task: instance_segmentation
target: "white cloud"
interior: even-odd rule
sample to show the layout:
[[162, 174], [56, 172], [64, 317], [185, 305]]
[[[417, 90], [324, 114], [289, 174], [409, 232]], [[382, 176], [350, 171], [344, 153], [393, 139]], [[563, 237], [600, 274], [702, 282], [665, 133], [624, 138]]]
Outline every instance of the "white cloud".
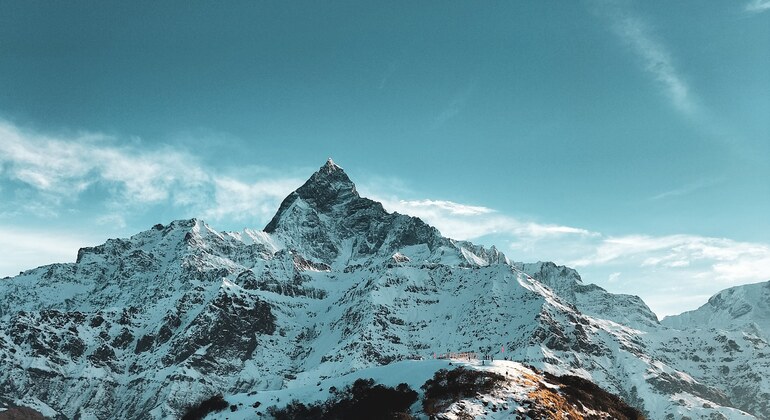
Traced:
[[618, 264], [633, 265], [640, 268], [684, 270], [696, 277], [705, 278], [729, 286], [750, 281], [770, 280], [770, 245], [759, 243], [741, 242], [723, 238], [706, 237], [694, 235], [676, 235], [662, 236], [630, 235], [628, 236], [602, 238], [592, 251], [587, 253], [583, 258], [570, 261], [570, 265], [581, 267]]
[[518, 239], [536, 240], [571, 235], [593, 235], [588, 230], [558, 225], [541, 224], [519, 220], [509, 216], [499, 214], [494, 210], [486, 207], [463, 204], [444, 200], [404, 200], [375, 197], [388, 210], [419, 217], [439, 229], [443, 235], [458, 239], [473, 239], [489, 235], [509, 235]]
[[[250, 182], [222, 176], [201, 164], [195, 156], [167, 146], [139, 149], [136, 141], [129, 142], [134, 146], [123, 144], [117, 139], [102, 134], [47, 135], [25, 130], [0, 120], [0, 181], [12, 181], [25, 188], [5, 186], [0, 206], [0, 276], [14, 274], [20, 270], [54, 262], [74, 261], [78, 248], [103, 242], [106, 237], [95, 241], [87, 233], [88, 229], [114, 235], [134, 231], [126, 220], [144, 212], [147, 206], [159, 205], [178, 217], [201, 216], [213, 221], [245, 221], [249, 223], [262, 223], [276, 211], [280, 201], [301, 183], [300, 179], [255, 168], [248, 175], [261, 177], [258, 181]], [[24, 221], [29, 213], [45, 219], [58, 218], [93, 204], [105, 212], [70, 230], [51, 233], [45, 228], [28, 226], [24, 228], [13, 221]], [[80, 200], [88, 188], [100, 188], [104, 193], [97, 202]]]
[[609, 274], [607, 281], [609, 283], [613, 283], [617, 282], [621, 275], [621, 272], [613, 272]]
[[378, 85], [378, 89], [382, 90], [387, 86], [388, 82], [392, 76], [399, 66], [398, 62], [390, 62], [385, 72]]
[[120, 214], [114, 213], [116, 214], [107, 214], [97, 217], [95, 221], [98, 225], [109, 226], [113, 228], [122, 229], [128, 226], [127, 225], [124, 215]]
[[110, 214], [99, 218], [96, 223], [125, 226], [124, 213], [141, 206], [153, 204], [166, 204], [189, 209], [197, 214], [217, 220], [227, 217], [236, 220], [244, 220], [252, 215], [263, 218], [275, 211], [280, 200], [302, 182], [297, 179], [271, 175], [260, 170], [261, 180], [251, 183], [220, 176], [202, 165], [196, 157], [182, 150], [164, 146], [151, 149], [121, 144], [117, 139], [102, 134], [82, 134], [66, 136], [51, 136], [23, 130], [9, 123], [0, 121], [0, 164], [3, 168], [2, 177], [26, 185], [29, 190], [18, 192], [17, 207], [45, 217], [56, 217], [63, 201], [74, 200], [90, 186], [107, 190]]
[[[458, 239], [475, 239], [491, 235], [508, 242], [512, 258], [519, 260], [528, 257], [551, 260], [579, 268], [602, 267], [633, 267], [636, 272], [659, 272], [663, 270], [683, 272], [693, 277], [699, 276], [724, 287], [751, 281], [770, 280], [770, 245], [694, 235], [665, 235], [661, 236], [639, 235], [608, 236], [585, 229], [567, 226], [530, 222], [507, 216], [487, 207], [469, 205], [441, 200], [377, 200], [383, 202], [386, 209], [420, 217], [440, 230], [444, 235]], [[619, 281], [619, 272], [613, 270], [611, 280]], [[655, 274], [662, 279], [666, 279], [666, 275]], [[650, 279], [651, 285], [656, 279]]]
[[400, 204], [402, 208], [429, 208], [433, 207], [445, 211], [453, 215], [468, 215], [487, 214], [495, 211], [486, 207], [461, 204], [450, 201], [442, 200], [415, 200], [411, 201], [401, 200], [399, 204]]
[[770, 9], [770, 0], [750, 0], [745, 6], [745, 10], [749, 12], [756, 13], [760, 13]]
[[583, 244], [581, 257], [565, 260], [565, 264], [577, 267], [588, 281], [600, 280], [606, 271], [623, 270], [623, 278], [612, 278], [615, 282], [607, 282], [612, 291], [639, 295], [658, 315], [669, 315], [696, 308], [705, 302], [705, 298], [693, 300], [692, 296], [708, 297], [725, 288], [743, 284], [770, 280], [770, 245], [694, 235], [669, 235], [663, 236], [628, 235], [616, 237], [602, 237], [593, 242]]
[[277, 210], [282, 200], [295, 189], [303, 183], [301, 179], [280, 179], [247, 183], [229, 177], [219, 177], [214, 179], [215, 191], [214, 204], [203, 212], [203, 217], [207, 219], [218, 220], [226, 219], [240, 221], [270, 218]]
[[39, 191], [54, 195], [71, 197], [80, 193], [93, 184], [102, 183], [119, 191], [120, 199], [135, 203], [151, 203], [175, 198], [173, 191], [194, 189], [207, 181], [207, 175], [190, 155], [167, 148], [149, 151], [119, 145], [116, 139], [98, 134], [82, 134], [62, 138], [25, 131], [8, 123], [0, 122], [0, 160], [6, 168], [4, 176], [25, 184]]

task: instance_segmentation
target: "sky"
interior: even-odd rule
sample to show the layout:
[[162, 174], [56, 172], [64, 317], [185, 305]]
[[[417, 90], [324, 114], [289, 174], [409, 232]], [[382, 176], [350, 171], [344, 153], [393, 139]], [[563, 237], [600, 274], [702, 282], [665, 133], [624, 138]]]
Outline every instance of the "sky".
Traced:
[[27, 2], [0, 0], [0, 277], [48, 263], [74, 261], [78, 248], [133, 234], [176, 219], [200, 217], [220, 231], [265, 227], [282, 200], [331, 156], [356, 183], [361, 194], [383, 202], [387, 209], [421, 217], [450, 237], [499, 247], [512, 261], [552, 261], [577, 268], [584, 280], [614, 292], [640, 295], [660, 317], [695, 308], [723, 288], [770, 279], [770, 0], [691, 1], [383, 2], [355, 1], [315, 2], [119, 2], [115, 1]]

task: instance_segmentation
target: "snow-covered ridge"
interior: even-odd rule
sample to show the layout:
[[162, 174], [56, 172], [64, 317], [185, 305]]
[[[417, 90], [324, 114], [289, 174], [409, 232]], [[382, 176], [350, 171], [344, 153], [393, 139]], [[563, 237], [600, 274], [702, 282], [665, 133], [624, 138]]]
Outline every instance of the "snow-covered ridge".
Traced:
[[[542, 414], [538, 409], [548, 412], [556, 411], [551, 405], [554, 400], [569, 404], [563, 396], [562, 386], [542, 372], [513, 361], [443, 360], [405, 360], [386, 365], [362, 369], [348, 374], [320, 380], [315, 384], [254, 393], [244, 393], [228, 396], [227, 401], [234, 408], [209, 415], [210, 419], [244, 420], [268, 416], [268, 408], [281, 407], [294, 400], [310, 404], [323, 402], [330, 397], [330, 390], [340, 390], [359, 379], [372, 379], [378, 384], [390, 387], [405, 384], [423, 396], [421, 386], [440, 369], [451, 370], [459, 368], [495, 373], [503, 378], [502, 382], [490, 392], [460, 399], [448, 405], [441, 415], [448, 419], [460, 419], [468, 417], [497, 419], [530, 418], [532, 413]], [[606, 412], [597, 410], [587, 401], [581, 406], [569, 406], [570, 414], [596, 418], [614, 418]], [[412, 408], [425, 418], [418, 401]]]
[[666, 325], [679, 328], [701, 328], [705, 327], [731, 329], [738, 327], [744, 327], [752, 323], [764, 330], [760, 333], [766, 338], [770, 338], [770, 332], [767, 328], [770, 324], [770, 281], [734, 287], [722, 291], [713, 296], [702, 306], [696, 310], [686, 312], [679, 315], [666, 317], [662, 322]]
[[[20, 404], [68, 418], [162, 418], [178, 415], [182, 409], [201, 398], [220, 393], [230, 396], [263, 392], [288, 392], [367, 369], [416, 358], [431, 359], [434, 353], [471, 351], [525, 363], [548, 372], [586, 377], [655, 418], [723, 418], [770, 417], [768, 376], [770, 364], [762, 299], [747, 301], [757, 291], [725, 293], [707, 314], [690, 316], [693, 321], [659, 321], [639, 297], [611, 294], [594, 285], [584, 283], [576, 271], [549, 263], [513, 263], [497, 250], [447, 238], [418, 218], [384, 211], [381, 204], [359, 196], [350, 178], [331, 160], [286, 199], [264, 231], [220, 232], [198, 219], [176, 221], [78, 252], [77, 263], [43, 266], [0, 281], [0, 404]], [[720, 319], [732, 310], [739, 322], [723, 322], [714, 330], [695, 329], [689, 324]], [[740, 309], [745, 301], [754, 306], [748, 312]]]

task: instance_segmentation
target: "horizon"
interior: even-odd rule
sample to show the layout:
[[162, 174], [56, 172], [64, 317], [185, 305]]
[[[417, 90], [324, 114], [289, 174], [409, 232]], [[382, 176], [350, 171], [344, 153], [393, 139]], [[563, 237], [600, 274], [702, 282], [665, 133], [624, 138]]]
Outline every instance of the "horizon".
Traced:
[[419, 217], [448, 237], [499, 248], [512, 262], [550, 261], [575, 268], [584, 280], [616, 293], [639, 295], [660, 318], [697, 308], [725, 288], [770, 280], [770, 164], [770, 96], [769, 3], [753, 0], [707, 4], [599, 0], [563, 3], [473, 5], [454, 1], [439, 9], [432, 3], [410, 5], [408, 11], [374, 3], [345, 3], [337, 7], [306, 2], [293, 4], [236, 2], [226, 9], [210, 5], [77, 3], [73, 5], [10, 3], [0, 6], [0, 182], [0, 278], [54, 262], [74, 262], [79, 248], [138, 233], [155, 224], [198, 217], [218, 230], [263, 229], [282, 200], [331, 156], [347, 172], [361, 195], [383, 203], [386, 210]]

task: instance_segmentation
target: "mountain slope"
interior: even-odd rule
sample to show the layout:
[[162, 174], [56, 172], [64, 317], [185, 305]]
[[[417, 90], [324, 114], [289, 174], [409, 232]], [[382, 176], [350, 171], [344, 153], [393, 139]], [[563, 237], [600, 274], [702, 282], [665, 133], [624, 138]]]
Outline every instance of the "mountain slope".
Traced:
[[[343, 169], [329, 161], [295, 192], [288, 196], [264, 231], [218, 232], [196, 218], [157, 226], [126, 239], [117, 239], [79, 251], [76, 263], [45, 266], [0, 281], [0, 359], [0, 400], [34, 408], [48, 416], [92, 418], [159, 418], [177, 415], [195, 401], [220, 393], [229, 395], [305, 387], [363, 369], [446, 352], [470, 351], [523, 362], [554, 374], [571, 374], [590, 379], [655, 418], [751, 418], [741, 408], [763, 418], [770, 415], [766, 407], [741, 399], [741, 389], [714, 379], [717, 359], [703, 368], [692, 366], [690, 348], [671, 345], [690, 331], [663, 325], [638, 297], [611, 294], [596, 286], [583, 284], [576, 271], [549, 263], [511, 263], [500, 251], [442, 237], [437, 230], [416, 218], [385, 211], [380, 203], [360, 197]], [[761, 382], [744, 375], [740, 386], [755, 386]], [[717, 343], [721, 338], [696, 333], [697, 339]], [[715, 346], [713, 358], [729, 355], [723, 347]], [[764, 363], [769, 357], [758, 351], [751, 355]]]

